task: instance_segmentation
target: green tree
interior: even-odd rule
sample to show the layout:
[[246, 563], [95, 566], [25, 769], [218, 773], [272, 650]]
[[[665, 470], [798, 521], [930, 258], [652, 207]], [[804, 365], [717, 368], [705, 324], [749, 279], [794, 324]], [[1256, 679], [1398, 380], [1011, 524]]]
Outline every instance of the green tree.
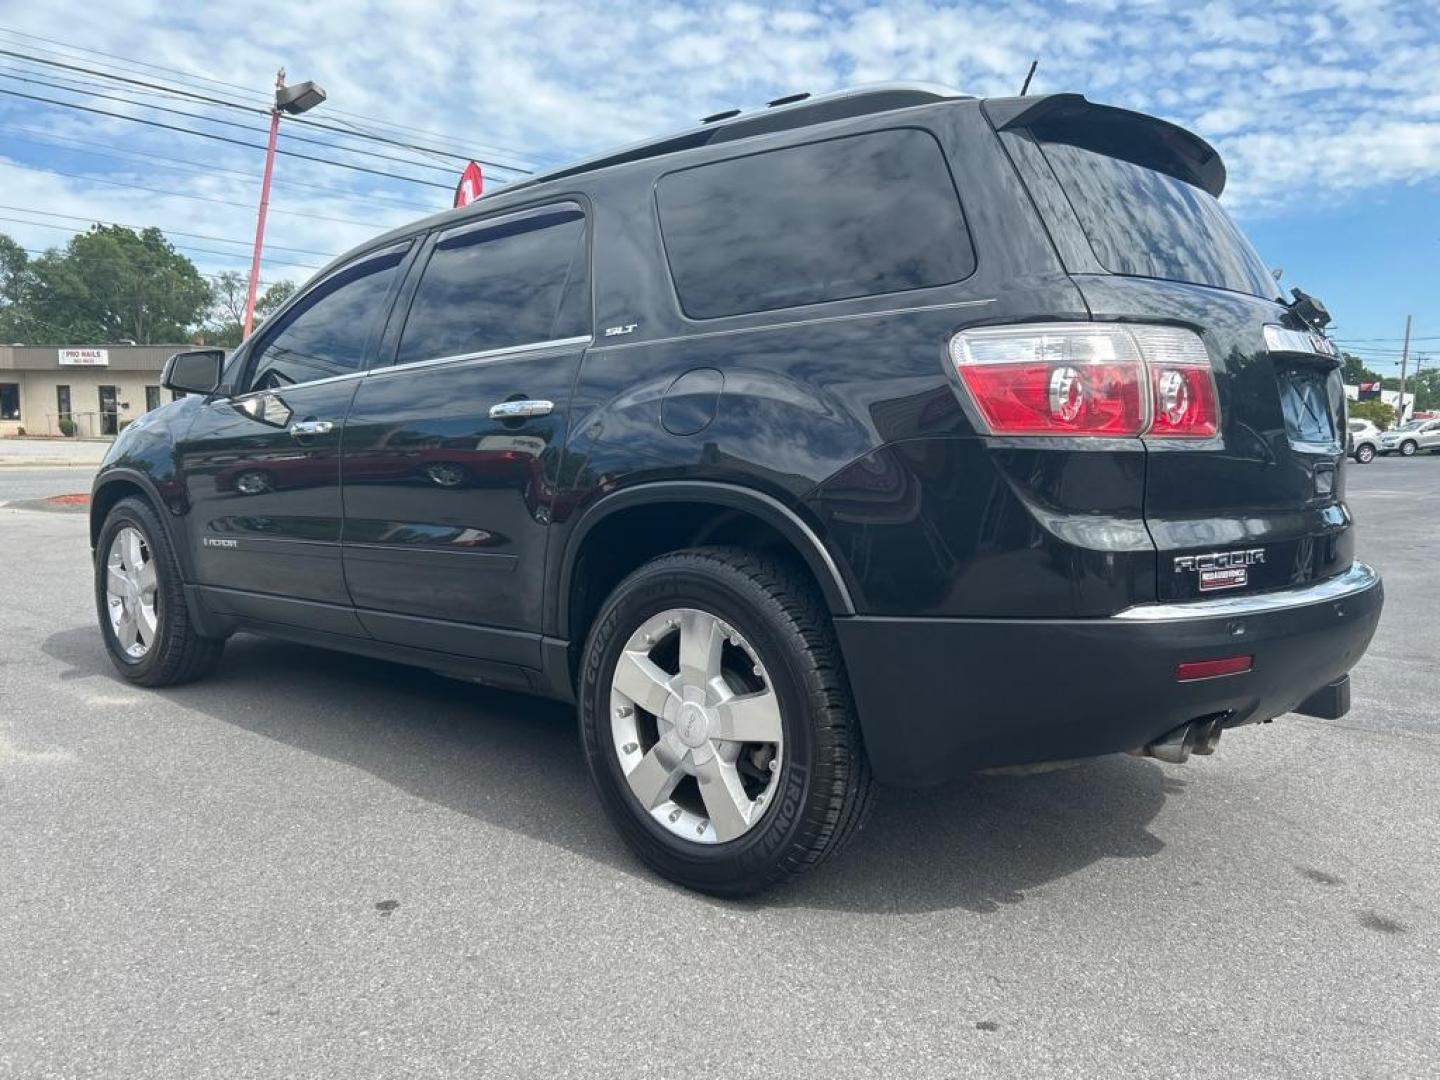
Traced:
[[1351, 419], [1369, 420], [1383, 430], [1388, 429], [1395, 422], [1395, 409], [1377, 398], [1364, 401], [1353, 401], [1348, 404], [1348, 412]]
[[[248, 281], [246, 277], [235, 271], [227, 271], [216, 275], [212, 287], [212, 301], [201, 343], [233, 348], [242, 340], [243, 317]], [[268, 285], [256, 299], [255, 320], [257, 326], [275, 312], [296, 291], [296, 285], [288, 280], [281, 280]]]
[[1342, 368], [1343, 380], [1346, 385], [1357, 385], [1362, 382], [1371, 382], [1380, 381], [1381, 375], [1365, 367], [1363, 360], [1347, 352], [1342, 354]]
[[169, 343], [188, 340], [190, 329], [198, 324], [211, 304], [211, 289], [190, 260], [177, 252], [156, 227], [135, 231], [125, 227], [98, 225], [71, 238], [64, 250], [52, 250], [28, 263], [32, 283], [21, 306], [28, 309], [34, 326], [33, 343], [108, 342], [131, 340], [141, 344]]
[[0, 233], [0, 344], [25, 340], [29, 313], [25, 303], [31, 284], [28, 253], [10, 237]]
[[[1422, 366], [1420, 371], [1415, 374], [1413, 379], [1407, 380], [1407, 397], [1413, 393], [1416, 409], [1426, 411], [1440, 408], [1440, 366], [1435, 368]], [[1426, 359], [1423, 363], [1440, 363], [1440, 361]]]

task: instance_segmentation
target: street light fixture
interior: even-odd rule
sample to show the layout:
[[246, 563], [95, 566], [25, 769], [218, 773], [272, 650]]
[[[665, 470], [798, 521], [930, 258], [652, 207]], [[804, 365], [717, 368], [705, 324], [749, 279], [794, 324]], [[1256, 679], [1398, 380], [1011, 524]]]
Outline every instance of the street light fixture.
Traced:
[[271, 120], [257, 221], [257, 226], [248, 285], [242, 336], [248, 338], [252, 330], [270, 188], [281, 114], [299, 115], [326, 101], [326, 93], [318, 84], [308, 80], [288, 87], [285, 83], [285, 70], [281, 67], [276, 76], [275, 104], [271, 111]]

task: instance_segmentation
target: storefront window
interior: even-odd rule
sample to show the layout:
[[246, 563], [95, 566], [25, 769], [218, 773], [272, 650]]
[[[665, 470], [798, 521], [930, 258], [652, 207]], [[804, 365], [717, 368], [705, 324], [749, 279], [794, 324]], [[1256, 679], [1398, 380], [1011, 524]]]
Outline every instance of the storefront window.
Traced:
[[0, 420], [16, 421], [21, 420], [19, 392], [19, 385], [12, 383], [0, 383]]

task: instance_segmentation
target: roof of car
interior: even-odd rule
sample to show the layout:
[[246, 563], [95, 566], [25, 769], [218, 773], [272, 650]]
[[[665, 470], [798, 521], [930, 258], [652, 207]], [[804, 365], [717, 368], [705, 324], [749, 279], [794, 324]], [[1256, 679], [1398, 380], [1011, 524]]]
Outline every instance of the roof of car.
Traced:
[[413, 234], [477, 216], [493, 208], [495, 201], [551, 182], [649, 158], [659, 157], [703, 146], [842, 119], [950, 101], [976, 99], [939, 84], [919, 82], [889, 82], [861, 86], [820, 95], [791, 95], [750, 111], [730, 110], [705, 118], [693, 128], [611, 150], [497, 187], [467, 207], [448, 209], [393, 229], [337, 257], [322, 272], [365, 251], [389, 245]]
[[1089, 102], [1081, 94], [1065, 93], [980, 100], [943, 85], [921, 82], [890, 82], [865, 85], [820, 95], [790, 95], [749, 111], [729, 110], [708, 116], [690, 129], [611, 150], [498, 187], [465, 208], [448, 209], [391, 230], [339, 256], [315, 276], [322, 276], [333, 266], [423, 232], [482, 215], [515, 196], [561, 180], [639, 161], [668, 156], [697, 148], [845, 119], [951, 102], [971, 101], [982, 104], [996, 130], [1033, 125], [1071, 124], [1085, 118], [1117, 131], [1121, 145], [1103, 150], [1132, 158], [1135, 152], [1166, 159], [1156, 166], [1219, 196], [1225, 184], [1225, 170], [1217, 152], [1196, 135], [1156, 117]]

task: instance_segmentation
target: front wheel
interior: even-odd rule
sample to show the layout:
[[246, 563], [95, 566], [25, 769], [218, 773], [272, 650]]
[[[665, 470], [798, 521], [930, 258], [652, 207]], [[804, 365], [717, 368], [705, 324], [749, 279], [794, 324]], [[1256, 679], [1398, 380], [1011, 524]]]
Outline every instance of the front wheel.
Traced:
[[1405, 440], [1400, 444], [1399, 449], [1400, 454], [1405, 457], [1409, 457], [1414, 456], [1418, 448], [1418, 444], [1412, 440]]
[[163, 526], [149, 505], [136, 497], [120, 500], [107, 516], [99, 534], [95, 562], [95, 594], [102, 635], [112, 661], [126, 679], [144, 686], [167, 686], [197, 679], [213, 669], [220, 657], [225, 641], [200, 635], [191, 625], [178, 564]]
[[605, 602], [588, 637], [581, 672], [580, 725], [587, 762], [606, 812], [636, 854], [659, 873], [687, 887], [718, 895], [741, 896], [778, 884], [838, 850], [861, 826], [872, 799], [871, 776], [832, 626], [809, 581], [784, 564], [737, 549], [710, 548], [678, 552], [655, 559], [625, 579]]
[[1355, 452], [1355, 457], [1356, 461], [1362, 464], [1367, 464], [1374, 460], [1375, 454], [1375, 450], [1372, 446], [1366, 445], [1361, 445]]

